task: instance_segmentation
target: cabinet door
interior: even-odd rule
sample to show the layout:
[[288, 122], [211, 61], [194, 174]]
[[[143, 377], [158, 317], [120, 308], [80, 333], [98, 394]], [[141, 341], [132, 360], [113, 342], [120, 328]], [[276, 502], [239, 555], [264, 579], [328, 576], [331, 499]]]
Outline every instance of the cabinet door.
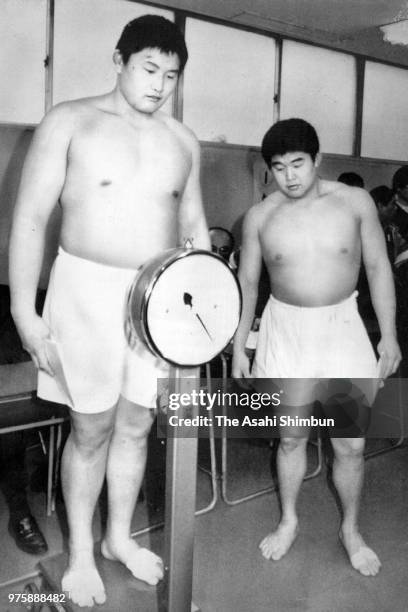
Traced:
[[115, 84], [115, 75], [112, 58], [115, 47], [122, 31], [127, 22], [144, 14], [158, 14], [173, 20], [172, 11], [163, 10], [129, 1], [121, 0], [64, 0], [57, 0], [55, 10], [54, 49], [53, 104], [66, 100], [102, 94], [112, 90]]
[[0, 64], [0, 122], [4, 123], [27, 124], [35, 124], [39, 122], [44, 114], [45, 96], [45, 75], [44, 60], [46, 56], [46, 0], [24, 0], [24, 2], [13, 0], [2, 0], [1, 5], [0, 34], [1, 45]]

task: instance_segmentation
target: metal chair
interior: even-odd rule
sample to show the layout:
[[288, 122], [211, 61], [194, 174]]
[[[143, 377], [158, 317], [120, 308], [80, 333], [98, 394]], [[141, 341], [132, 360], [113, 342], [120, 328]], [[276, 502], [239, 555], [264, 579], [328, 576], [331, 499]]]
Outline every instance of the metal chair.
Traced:
[[[226, 504], [233, 506], [271, 492], [276, 491], [278, 487], [275, 484], [261, 489], [253, 493], [248, 494], [232, 500], [228, 495], [227, 490], [228, 481], [227, 456], [228, 441], [226, 434], [226, 428], [223, 426], [221, 448], [221, 497]], [[322, 445], [320, 436], [319, 434], [316, 442], [311, 443], [316, 446], [317, 452], [317, 463], [315, 468], [305, 476], [304, 480], [307, 480], [316, 476], [320, 473], [322, 466]], [[225, 393], [227, 382], [227, 361], [225, 354], [221, 354], [223, 390]]]
[[[398, 368], [397, 377], [389, 379], [389, 382], [396, 380], [398, 381], [397, 410], [397, 414], [391, 414], [387, 412], [381, 412], [381, 414], [397, 424], [399, 436], [387, 445], [375, 450], [365, 452], [364, 456], [366, 460], [396, 449], [402, 445], [404, 441], [404, 436], [405, 432], [404, 427], [404, 412], [403, 408], [404, 404], [403, 381], [404, 380], [401, 376], [401, 372]], [[406, 402], [406, 395], [405, 400]]]
[[[195, 511], [195, 517], [206, 513], [212, 510], [215, 506], [218, 500], [218, 478], [216, 462], [215, 439], [214, 431], [212, 427], [209, 427], [209, 433], [208, 431], [209, 441], [210, 463], [210, 469], [207, 468], [198, 464], [197, 469], [206, 474], [210, 477], [211, 487], [211, 501], [204, 507]], [[164, 521], [160, 521], [156, 523], [132, 532], [131, 536], [134, 537], [147, 533], [160, 528], [164, 526]], [[210, 364], [206, 364], [205, 366], [207, 390], [211, 393], [211, 377]], [[209, 415], [211, 416], [212, 412], [210, 410]]]
[[48, 427], [50, 432], [47, 452], [48, 456], [48, 466], [46, 500], [46, 511], [48, 517], [55, 509], [55, 498], [58, 475], [58, 470], [62, 436], [62, 425], [68, 418], [65, 407], [52, 404], [48, 406], [37, 404], [34, 393], [23, 393], [0, 397], [0, 435], [18, 431]]

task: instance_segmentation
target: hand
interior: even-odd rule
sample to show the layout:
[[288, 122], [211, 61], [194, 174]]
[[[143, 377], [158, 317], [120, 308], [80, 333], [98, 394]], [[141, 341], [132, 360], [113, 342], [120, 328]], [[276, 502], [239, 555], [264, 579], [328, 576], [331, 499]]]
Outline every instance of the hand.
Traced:
[[250, 366], [249, 359], [244, 350], [240, 352], [234, 352], [232, 362], [232, 377], [237, 379], [244, 378], [250, 378]]
[[379, 377], [384, 379], [396, 372], [397, 369], [401, 360], [401, 352], [396, 338], [393, 334], [388, 336], [382, 336], [377, 348], [380, 357], [379, 364]]
[[36, 367], [52, 376], [54, 375], [53, 371], [47, 357], [45, 341], [51, 338], [50, 330], [41, 317], [36, 314], [32, 317], [28, 317], [23, 320], [19, 320], [15, 321], [16, 325], [23, 347], [30, 355]]

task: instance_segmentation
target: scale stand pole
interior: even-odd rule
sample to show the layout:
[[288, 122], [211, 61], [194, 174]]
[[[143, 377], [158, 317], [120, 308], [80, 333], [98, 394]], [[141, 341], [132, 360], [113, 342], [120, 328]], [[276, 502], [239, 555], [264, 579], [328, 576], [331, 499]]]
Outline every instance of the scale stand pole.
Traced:
[[[165, 536], [165, 560], [167, 589], [166, 598], [166, 612], [190, 612], [197, 609], [192, 603], [193, 557], [194, 549], [194, 524], [196, 504], [197, 450], [198, 445], [197, 434], [197, 429], [192, 427], [178, 427], [171, 430], [168, 424], [167, 450], [166, 459]], [[172, 367], [169, 376], [169, 393], [189, 394], [194, 390], [199, 391], [200, 379], [200, 368], [182, 368]], [[192, 418], [198, 414], [198, 406], [182, 406], [172, 413], [178, 417]]]

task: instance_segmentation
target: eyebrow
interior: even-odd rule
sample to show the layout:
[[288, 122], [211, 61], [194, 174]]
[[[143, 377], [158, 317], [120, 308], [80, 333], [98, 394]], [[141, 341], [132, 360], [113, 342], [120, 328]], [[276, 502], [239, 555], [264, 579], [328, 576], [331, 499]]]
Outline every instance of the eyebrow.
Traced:
[[[160, 66], [158, 65], [154, 62], [147, 58], [146, 57], [145, 63], [146, 63], [158, 70], [160, 69]], [[178, 74], [180, 70], [176, 69], [172, 69], [167, 71], [168, 72], [170, 72]]]
[[[290, 160], [289, 164], [291, 164], [303, 161], [304, 159], [303, 155], [302, 157], [298, 157], [292, 160]], [[278, 161], [276, 161], [271, 163], [271, 166], [275, 167], [273, 166], [285, 165], [284, 162]]]

